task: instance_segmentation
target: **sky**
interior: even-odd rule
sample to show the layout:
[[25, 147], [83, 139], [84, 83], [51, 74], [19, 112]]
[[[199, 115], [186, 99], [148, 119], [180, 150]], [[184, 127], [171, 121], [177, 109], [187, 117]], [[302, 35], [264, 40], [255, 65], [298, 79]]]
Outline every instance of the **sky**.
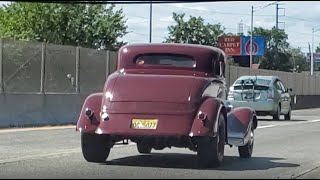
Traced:
[[[227, 2], [217, 2], [195, 3], [159, 4], [153, 4], [152, 33], [152, 43], [163, 42], [168, 35], [168, 26], [173, 25], [172, 14], [173, 12], [186, 14], [186, 20], [191, 15], [196, 17], [200, 16], [205, 19], [205, 22], [213, 24], [219, 23], [225, 27], [227, 32], [237, 33], [239, 30], [239, 24], [242, 20], [245, 26], [243, 30], [245, 34], [250, 30], [251, 22], [251, 6], [254, 6], [254, 27], [271, 28], [276, 25], [276, 5], [271, 5], [259, 10], [260, 7], [276, 1], [231, 1]], [[312, 1], [279, 1], [279, 23], [280, 21], [279, 28], [284, 29], [288, 35], [288, 42], [294, 47], [300, 47], [303, 52], [308, 52], [308, 42], [311, 46], [312, 38], [312, 27], [316, 30], [320, 29], [320, 2]], [[136, 43], [149, 43], [149, 26], [150, 4], [137, 4], [139, 5], [128, 4], [122, 5], [116, 5], [117, 9], [122, 8], [127, 19], [128, 30], [129, 32], [123, 39], [131, 44]], [[314, 49], [320, 42], [320, 30], [314, 33]]]
[[[227, 2], [186, 3], [153, 4], [152, 33], [152, 43], [163, 42], [168, 35], [168, 26], [173, 25], [172, 14], [173, 12], [180, 13], [185, 13], [187, 19], [191, 15], [196, 17], [200, 16], [205, 19], [205, 22], [213, 24], [220, 23], [225, 27], [227, 32], [237, 33], [239, 30], [239, 24], [242, 20], [244, 24], [244, 34], [250, 29], [251, 21], [251, 6], [255, 7], [253, 26], [256, 27], [271, 28], [276, 25], [276, 6], [272, 5], [259, 10], [259, 7], [276, 1], [230, 1]], [[320, 1], [279, 1], [279, 8], [284, 8], [279, 10], [279, 22], [284, 22], [279, 24], [279, 28], [285, 29], [285, 30], [288, 35], [288, 40], [293, 47], [300, 47], [303, 52], [309, 52], [308, 43], [312, 43], [312, 27], [316, 30], [320, 29]], [[145, 43], [149, 42], [149, 26], [150, 4], [120, 4], [116, 5], [116, 9], [122, 8], [127, 20], [128, 29], [129, 33], [122, 39], [130, 44], [139, 43]], [[320, 44], [320, 30], [314, 33], [314, 49]], [[1, 4], [7, 2], [0, 2]]]

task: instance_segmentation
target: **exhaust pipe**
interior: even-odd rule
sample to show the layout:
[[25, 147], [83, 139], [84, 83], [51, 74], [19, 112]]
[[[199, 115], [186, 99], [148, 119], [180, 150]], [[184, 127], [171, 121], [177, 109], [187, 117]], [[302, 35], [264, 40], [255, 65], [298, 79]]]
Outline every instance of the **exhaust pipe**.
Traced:
[[99, 125], [99, 122], [94, 115], [94, 112], [88, 108], [87, 107], [85, 113], [88, 119], [90, 120], [91, 124], [95, 125]]

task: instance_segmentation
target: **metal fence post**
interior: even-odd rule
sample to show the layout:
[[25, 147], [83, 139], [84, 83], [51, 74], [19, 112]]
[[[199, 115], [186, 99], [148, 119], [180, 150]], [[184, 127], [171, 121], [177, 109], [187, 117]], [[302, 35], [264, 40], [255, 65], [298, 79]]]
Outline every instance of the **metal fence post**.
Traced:
[[4, 86], [3, 82], [4, 84], [3, 77], [3, 73], [4, 75], [3, 70], [3, 42], [1, 37], [0, 40], [0, 92], [3, 93], [4, 91]]
[[319, 76], [316, 76], [316, 88], [315, 92], [316, 90], [316, 95], [319, 95], [320, 94], [319, 89], [320, 89], [319, 86]]
[[106, 81], [108, 77], [110, 72], [110, 50], [107, 50], [106, 59], [106, 77], [105, 75], [106, 79]]
[[236, 67], [237, 70], [236, 73], [237, 71], [236, 75], [236, 79], [235, 80], [239, 78], [239, 66]]
[[42, 43], [41, 58], [41, 75], [40, 82], [41, 80], [40, 85], [40, 93], [44, 93], [45, 76], [45, 69], [46, 53], [46, 41], [45, 41], [43, 42]]
[[75, 77], [76, 81], [75, 83], [76, 89], [76, 93], [79, 93], [80, 91], [79, 85], [80, 75], [79, 77], [80, 73], [80, 47], [76, 47], [76, 68], [75, 66], [76, 70], [76, 79]]
[[297, 79], [297, 74], [299, 73], [295, 72], [294, 73], [294, 84], [293, 82], [294, 89], [294, 94], [297, 95], [299, 91], [298, 86], [299, 88], [298, 84], [299, 86]]

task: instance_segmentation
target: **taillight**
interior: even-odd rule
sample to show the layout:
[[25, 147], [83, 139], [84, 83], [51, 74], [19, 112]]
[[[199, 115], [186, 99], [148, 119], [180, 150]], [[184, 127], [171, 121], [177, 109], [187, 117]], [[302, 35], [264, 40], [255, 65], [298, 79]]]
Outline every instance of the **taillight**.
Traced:
[[274, 90], [272, 89], [268, 89], [267, 92], [267, 98], [270, 99], [274, 99]]
[[234, 98], [234, 88], [232, 85], [229, 89], [228, 95], [227, 99], [229, 100], [233, 100]]
[[234, 99], [234, 91], [229, 91], [227, 99], [229, 100]]

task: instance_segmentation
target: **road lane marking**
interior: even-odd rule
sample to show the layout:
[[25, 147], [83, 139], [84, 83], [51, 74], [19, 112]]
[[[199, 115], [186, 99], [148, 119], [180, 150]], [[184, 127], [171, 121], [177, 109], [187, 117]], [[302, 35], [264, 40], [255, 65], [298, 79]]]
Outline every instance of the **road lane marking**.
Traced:
[[311, 122], [320, 122], [320, 118], [319, 120], [311, 120]]
[[264, 126], [259, 126], [257, 127], [258, 129], [269, 128], [277, 126], [278, 125], [266, 125]]
[[320, 164], [319, 166], [314, 167], [310, 169], [306, 170], [303, 172], [291, 178], [292, 179], [298, 179], [298, 178], [310, 173], [320, 168]]
[[[74, 129], [77, 127], [74, 125], [68, 125], [64, 126], [58, 126], [40, 127], [24, 128], [20, 128], [4, 129], [0, 129], [0, 134], [3, 133], [21, 132], [34, 131], [54, 130], [65, 129]], [[271, 128], [271, 127], [286, 126], [291, 125], [302, 124], [309, 123], [320, 122], [320, 119], [315, 119], [317, 120], [307, 120], [303, 122], [296, 122], [292, 124], [276, 125], [272, 125], [258, 126], [258, 129]], [[294, 120], [290, 121], [293, 122], [294, 122]]]
[[[306, 124], [311, 123], [320, 122], [320, 119], [316, 119], [318, 120], [307, 120], [303, 122], [295, 122], [291, 124], [292, 123], [288, 124], [285, 124], [271, 125], [260, 126], [258, 125], [257, 129], [269, 128], [274, 127], [291, 126], [291, 125]], [[292, 122], [295, 120], [291, 121]]]
[[55, 156], [59, 155], [68, 154], [79, 152], [80, 152], [80, 148], [73, 148], [75, 149], [71, 149], [65, 150], [61, 152], [55, 153], [51, 153], [35, 155], [29, 155], [21, 157], [18, 157], [6, 159], [0, 160], [0, 164], [3, 164], [15, 162], [24, 161], [34, 159], [46, 157], [51, 156]]
[[4, 129], [0, 129], [0, 134], [3, 133], [21, 132], [32, 131], [36, 131], [51, 130], [68, 129], [72, 129], [74, 128], [75, 130], [76, 126], [74, 125], [70, 125], [66, 126], [56, 126], [44, 127], [40, 127], [24, 128], [20, 128]]
[[[81, 148], [72, 148], [74, 149], [58, 150], [61, 152], [50, 153], [34, 155], [28, 155], [20, 157], [15, 157], [4, 159], [0, 159], [0, 165], [3, 164], [18, 162], [23, 161], [38, 159], [43, 158], [59, 158], [59, 157], [74, 153], [80, 153], [82, 152]], [[119, 143], [113, 146], [115, 147], [112, 148], [121, 148], [127, 146], [132, 146], [137, 144], [133, 142], [129, 142], [129, 144], [123, 144]]]

